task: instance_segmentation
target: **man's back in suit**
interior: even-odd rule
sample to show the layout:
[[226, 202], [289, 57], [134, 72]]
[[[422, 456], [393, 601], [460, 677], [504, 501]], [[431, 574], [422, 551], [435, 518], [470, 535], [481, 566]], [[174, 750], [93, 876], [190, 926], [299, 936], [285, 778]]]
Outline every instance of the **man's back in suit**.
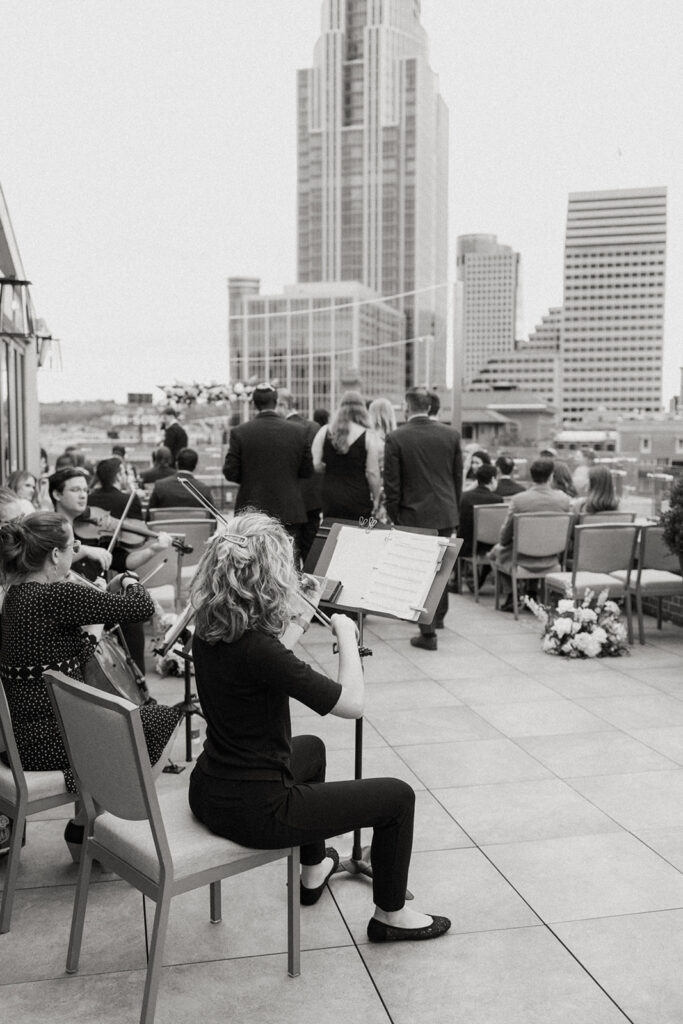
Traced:
[[[569, 512], [571, 507], [571, 499], [563, 492], [552, 488], [548, 482], [542, 483], [534, 483], [526, 490], [512, 497], [510, 501], [508, 517], [502, 527], [497, 557], [500, 564], [507, 565], [511, 560], [514, 526], [514, 515], [522, 513]], [[539, 571], [553, 566], [557, 560], [551, 556], [525, 556], [520, 559], [520, 564], [529, 569]]]
[[502, 477], [497, 480], [496, 493], [500, 495], [503, 498], [511, 497], [516, 494], [521, 493], [527, 489], [520, 483], [508, 477]]
[[152, 491], [148, 508], [201, 507], [201, 503], [181, 484], [181, 478], [188, 480], [207, 500], [212, 501], [212, 496], [210, 488], [202, 482], [197, 480], [191, 472], [181, 470], [167, 477], [157, 480]]
[[399, 525], [439, 529], [454, 528], [459, 523], [459, 506], [462, 482], [462, 456], [458, 431], [430, 419], [426, 414], [412, 417], [388, 436], [385, 443], [384, 462], [384, 483], [387, 511], [391, 519]]
[[263, 410], [251, 421], [231, 429], [229, 449], [224, 462], [223, 473], [227, 480], [239, 483], [235, 507], [236, 514], [245, 507], [254, 507], [278, 519], [284, 524], [300, 524], [306, 522], [307, 514], [300, 487], [300, 479], [313, 476], [313, 465], [310, 447], [303, 426], [282, 419], [272, 408]]

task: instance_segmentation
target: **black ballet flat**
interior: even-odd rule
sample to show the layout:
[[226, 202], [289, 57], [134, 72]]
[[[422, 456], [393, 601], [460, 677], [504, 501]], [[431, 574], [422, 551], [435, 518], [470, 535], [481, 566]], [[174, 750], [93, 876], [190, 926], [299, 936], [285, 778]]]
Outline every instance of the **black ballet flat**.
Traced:
[[82, 847], [84, 835], [84, 826], [76, 824], [73, 820], [69, 820], [64, 831], [64, 838], [74, 863], [79, 863]]
[[325, 878], [322, 884], [314, 888], [305, 887], [300, 881], [300, 904], [306, 906], [311, 906], [318, 902], [330, 878], [335, 872], [339, 865], [339, 856], [336, 850], [330, 847], [325, 849], [325, 856], [332, 859], [333, 863], [332, 867]]
[[367, 935], [370, 942], [381, 943], [396, 941], [422, 941], [436, 938], [445, 934], [451, 928], [451, 921], [445, 917], [433, 916], [431, 925], [415, 928], [401, 928], [385, 924], [374, 917], [370, 919], [367, 928]]

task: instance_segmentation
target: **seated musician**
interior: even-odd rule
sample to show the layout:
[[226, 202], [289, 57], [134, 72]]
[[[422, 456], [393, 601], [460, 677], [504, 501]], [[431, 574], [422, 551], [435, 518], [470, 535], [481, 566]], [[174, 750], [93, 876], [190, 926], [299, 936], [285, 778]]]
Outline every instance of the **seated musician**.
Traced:
[[[0, 678], [7, 697], [21, 763], [25, 770], [63, 770], [68, 791], [75, 792], [75, 784], [43, 678], [46, 669], [61, 671], [75, 679], [83, 681], [86, 662], [93, 656], [96, 639], [81, 628], [93, 623], [142, 622], [153, 614], [153, 604], [147, 592], [134, 578], [117, 576], [110, 582], [107, 593], [87, 584], [66, 581], [78, 546], [70, 522], [63, 515], [41, 511], [0, 526], [0, 583], [7, 591], [1, 619]], [[152, 764], [158, 762], [179, 721], [179, 709], [150, 704], [139, 709]], [[70, 821], [64, 835], [76, 860], [78, 842], [82, 842], [82, 826]]]
[[[172, 538], [167, 534], [160, 532], [157, 539], [130, 551], [120, 544], [115, 545], [111, 553], [107, 549], [112, 533], [105, 530], [100, 534], [93, 526], [88, 510], [88, 477], [86, 471], [77, 467], [68, 467], [54, 473], [50, 478], [50, 495], [56, 510], [64, 515], [72, 527], [75, 537], [82, 542], [80, 548], [74, 557], [74, 570], [87, 578], [93, 579], [110, 568], [117, 572], [136, 571], [144, 565], [155, 555], [169, 547]], [[144, 630], [141, 622], [122, 624], [122, 631], [131, 655], [142, 674], [145, 675], [144, 642]]]
[[[118, 455], [97, 462], [95, 473], [97, 484], [91, 491], [90, 500], [93, 505], [110, 513], [118, 519], [124, 512], [130, 497], [129, 477], [126, 465]], [[127, 516], [132, 519], [143, 520], [142, 508], [139, 497], [135, 494], [128, 509]]]
[[414, 792], [404, 781], [388, 778], [325, 783], [326, 754], [323, 742], [316, 736], [291, 736], [289, 697], [295, 698], [320, 715], [331, 713], [343, 718], [360, 718], [363, 708], [363, 677], [354, 622], [344, 615], [333, 615], [332, 626], [340, 651], [337, 681], [314, 670], [284, 647], [280, 639], [288, 623], [298, 588], [291, 539], [279, 522], [261, 513], [245, 512], [221, 528], [208, 543], [192, 585], [191, 600], [197, 616], [193, 652], [198, 693], [207, 724], [206, 742], [190, 779], [189, 803], [195, 816], [217, 834], [252, 848], [270, 849], [301, 845], [300, 901], [307, 906], [317, 902], [340, 859], [324, 839], [362, 827], [373, 827], [372, 858], [375, 911], [366, 929], [371, 942], [438, 938], [450, 928], [450, 920], [420, 913], [405, 904], [413, 832]]

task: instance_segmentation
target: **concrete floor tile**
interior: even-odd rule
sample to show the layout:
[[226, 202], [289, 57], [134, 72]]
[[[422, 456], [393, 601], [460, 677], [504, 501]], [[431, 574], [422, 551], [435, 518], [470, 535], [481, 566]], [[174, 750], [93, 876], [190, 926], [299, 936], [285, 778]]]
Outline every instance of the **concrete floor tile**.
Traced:
[[473, 710], [502, 733], [508, 737], [541, 736], [605, 731], [605, 723], [599, 718], [568, 700], [540, 701], [482, 704], [473, 705]]
[[654, 695], [639, 695], [608, 698], [581, 698], [578, 702], [581, 706], [609, 724], [629, 732], [634, 729], [641, 729], [660, 726], [683, 726], [683, 702], [668, 695], [658, 693]]
[[[63, 837], [65, 821], [49, 820], [29, 820], [27, 831], [27, 842], [21, 853], [19, 874], [17, 881], [17, 889], [37, 889], [43, 887], [75, 885], [78, 868], [73, 862]], [[116, 877], [111, 874], [103, 872], [98, 865], [93, 865], [92, 883]], [[7, 861], [3, 856], [0, 860], [0, 892], [4, 886]]]
[[465, 654], [445, 645], [439, 633], [439, 648], [436, 652], [422, 651], [414, 648], [413, 663], [427, 676], [437, 680], [497, 676], [501, 675], [508, 667], [497, 658], [483, 651]]
[[679, 699], [683, 698], [683, 675], [680, 664], [673, 667], [659, 668], [654, 671], [648, 671], [644, 669], [639, 673], [633, 674], [629, 672], [627, 674], [635, 679], [647, 677], [647, 682], [653, 690], [668, 694]]
[[557, 695], [553, 690], [530, 678], [523, 672], [501, 664], [500, 671], [489, 676], [461, 677], [441, 680], [440, 685], [459, 700], [468, 705], [495, 703], [507, 703], [520, 701], [557, 700]]
[[[323, 740], [328, 751], [339, 750], [351, 750], [355, 748], [355, 721], [331, 715], [321, 716], [311, 714], [307, 708], [307, 715], [292, 715], [292, 729], [293, 735], [305, 735], [309, 734], [318, 736]], [[386, 740], [381, 736], [366, 717], [363, 721], [363, 745], [364, 749], [387, 746]]]
[[460, 935], [451, 933], [434, 942], [401, 945], [399, 949], [368, 945], [361, 949], [395, 1024], [414, 1024], [420, 1020], [434, 1024], [625, 1024], [623, 1015], [547, 929], [539, 927]]
[[683, 826], [678, 827], [655, 829], [639, 829], [636, 833], [638, 839], [683, 873]]
[[374, 711], [408, 709], [451, 705], [455, 706], [463, 703], [445, 687], [435, 681], [419, 677], [410, 680], [366, 681], [365, 696], [365, 714], [370, 714]]
[[683, 770], [679, 769], [675, 771], [663, 771], [591, 777], [571, 780], [570, 785], [627, 830], [636, 831], [647, 828], [656, 828], [678, 826], [683, 823]]
[[[414, 853], [411, 862], [408, 886], [414, 897], [415, 908], [429, 914], [437, 914], [451, 918], [453, 932], [491, 931], [495, 929], [532, 927], [538, 924], [538, 918], [479, 850], [472, 848], [434, 852]], [[335, 900], [358, 945], [368, 944], [366, 928], [373, 911], [372, 890], [368, 880], [344, 874], [335, 877], [332, 886]]]
[[683, 726], [670, 727], [662, 726], [659, 727], [629, 730], [631, 736], [667, 757], [679, 765], [683, 765]]
[[519, 738], [517, 742], [522, 748], [561, 778], [565, 778], [655, 770], [671, 770], [677, 767], [676, 763], [642, 743], [620, 732], [614, 730], [609, 732], [587, 733], [564, 735], [525, 737]]
[[[425, 789], [424, 784], [411, 770], [404, 760], [395, 751], [388, 747], [370, 747], [363, 750], [363, 778], [379, 778], [386, 777], [402, 779], [415, 789]], [[350, 751], [344, 750], [328, 751], [328, 755], [326, 779], [330, 782], [348, 780], [354, 778], [354, 759]]]
[[633, 695], [655, 695], [659, 692], [652, 686], [625, 673], [614, 670], [600, 673], [589, 673], [584, 676], [556, 674], [547, 674], [542, 676], [535, 672], [535, 678], [540, 679], [548, 689], [565, 698], [577, 700], [584, 698], [619, 697]]
[[604, 833], [618, 830], [618, 825], [572, 790], [569, 785], [559, 780], [547, 780], [434, 790], [434, 794], [476, 844], [522, 842], [554, 837]]
[[387, 712], [374, 712], [367, 718], [381, 736], [391, 745], [400, 745], [413, 743], [448, 742], [470, 739], [500, 738], [498, 732], [487, 722], [467, 707], [444, 706], [446, 707]]
[[541, 649], [541, 641], [538, 637], [538, 653], [521, 653], [506, 650], [504, 644], [501, 644], [500, 658], [507, 663], [524, 669], [532, 677], [545, 682], [546, 676], [557, 675], [567, 679], [580, 678], [608, 671], [604, 663], [605, 659], [570, 659], [546, 654]]
[[683, 911], [679, 910], [561, 924], [555, 927], [556, 932], [583, 965], [606, 989], [629, 1017], [638, 1024], [679, 1024], [683, 1017], [683, 987], [681, 983], [681, 962], [683, 958]]
[[396, 747], [397, 752], [422, 781], [428, 789], [485, 784], [546, 778], [550, 777], [550, 772], [511, 741], [501, 737], [501, 739], [457, 742], [446, 744], [431, 744]]
[[683, 907], [683, 875], [631, 835], [621, 832], [608, 835], [584, 835], [484, 847], [485, 851], [507, 879], [546, 922], [583, 919]]

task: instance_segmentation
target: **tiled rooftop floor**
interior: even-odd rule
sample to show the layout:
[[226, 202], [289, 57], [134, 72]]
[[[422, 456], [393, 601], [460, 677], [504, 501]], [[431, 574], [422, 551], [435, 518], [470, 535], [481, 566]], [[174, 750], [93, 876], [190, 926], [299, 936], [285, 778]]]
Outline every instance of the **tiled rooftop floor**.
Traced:
[[[569, 663], [540, 653], [537, 621], [494, 612], [488, 596], [477, 606], [470, 597], [454, 597], [437, 653], [410, 648], [413, 626], [370, 618], [365, 638], [375, 653], [367, 662], [364, 775], [398, 775], [417, 789], [417, 823], [410, 886], [421, 909], [451, 916], [453, 928], [445, 938], [430, 943], [372, 947], [364, 935], [372, 904], [369, 880], [338, 874], [316, 908], [302, 908], [302, 975], [297, 980], [286, 977], [284, 861], [224, 882], [224, 923], [215, 927], [208, 923], [208, 893], [201, 890], [174, 901], [157, 1014], [157, 1024], [239, 1021], [260, 1024], [339, 1024], [345, 1021], [464, 1024], [681, 1024], [683, 1013], [683, 631], [667, 624], [660, 635], [648, 619], [648, 643], [625, 658]], [[139, 1017], [145, 958], [141, 896], [122, 882], [99, 873], [91, 892], [79, 975], [65, 976], [64, 967], [76, 869], [67, 858], [58, 809], [30, 822], [11, 934], [0, 937], [0, 1017], [11, 1024], [133, 1024]], [[354, 723], [312, 715], [299, 706], [294, 709], [295, 732], [318, 732], [328, 744], [330, 779], [353, 774]], [[334, 664], [328, 632], [313, 626], [304, 640], [308, 656], [325, 669]], [[163, 679], [153, 687], [158, 699], [179, 700], [181, 680]], [[187, 786], [189, 773], [162, 776], [160, 786]], [[342, 837], [337, 846], [348, 855], [351, 837]]]

